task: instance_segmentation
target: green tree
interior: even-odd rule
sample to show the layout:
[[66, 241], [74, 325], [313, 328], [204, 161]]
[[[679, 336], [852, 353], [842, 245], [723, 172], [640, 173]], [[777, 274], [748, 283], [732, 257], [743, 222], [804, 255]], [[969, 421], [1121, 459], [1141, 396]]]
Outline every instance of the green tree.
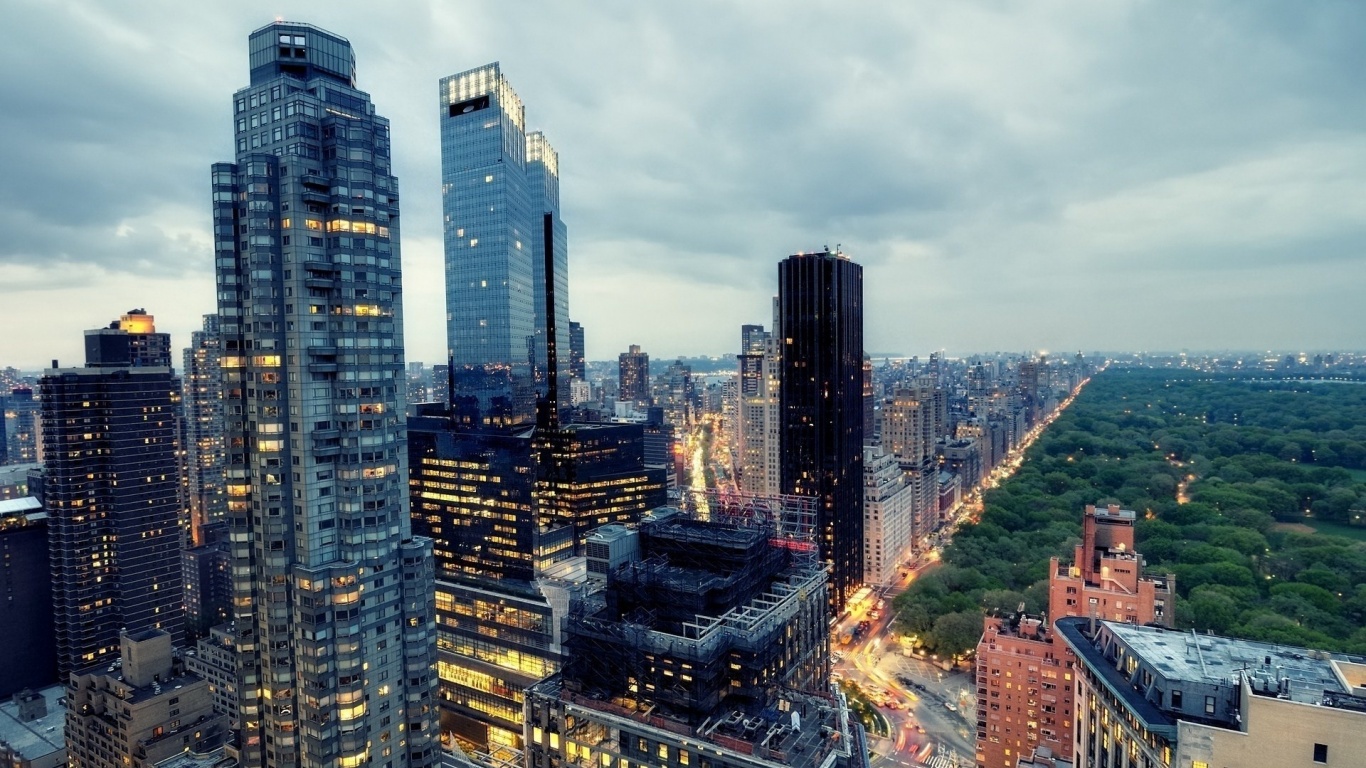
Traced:
[[934, 641], [934, 648], [938, 654], [954, 656], [964, 654], [969, 650], [975, 648], [982, 635], [983, 629], [982, 613], [964, 611], [945, 614], [936, 621], [931, 634]]

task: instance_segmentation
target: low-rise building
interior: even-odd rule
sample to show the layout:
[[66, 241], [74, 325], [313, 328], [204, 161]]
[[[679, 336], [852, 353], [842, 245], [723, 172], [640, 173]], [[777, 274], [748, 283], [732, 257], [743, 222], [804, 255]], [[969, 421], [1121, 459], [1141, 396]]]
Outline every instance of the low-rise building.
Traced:
[[1077, 726], [1074, 744], [1076, 765], [1088, 768], [1267, 766], [1289, 768], [1360, 765], [1366, 750], [1366, 659], [1267, 643], [1080, 618], [1057, 620], [1055, 629], [1077, 658]]
[[183, 752], [207, 753], [222, 745], [228, 732], [227, 716], [216, 712], [208, 683], [186, 669], [180, 654], [172, 647], [171, 635], [158, 629], [121, 634], [121, 656], [112, 662], [73, 672], [68, 681], [66, 729], [69, 763], [72, 768], [149, 768]]
[[185, 655], [185, 665], [187, 670], [205, 680], [208, 686], [216, 711], [227, 716], [230, 728], [234, 730], [238, 726], [237, 657], [233, 624], [224, 624], [211, 628], [207, 636], [200, 639], [194, 649]]
[[66, 693], [65, 686], [55, 685], [39, 691], [21, 691], [0, 705], [0, 764], [9, 768], [60, 768], [68, 763], [64, 736], [65, 712], [62, 701]]
[[1057, 557], [1051, 560], [1049, 574], [1049, 615], [1045, 618], [1016, 614], [1006, 618], [987, 617], [977, 651], [977, 683], [978, 695], [976, 756], [978, 768], [1014, 768], [1019, 761], [1045, 747], [1051, 759], [1071, 760], [1075, 717], [1073, 670], [1075, 661], [1067, 646], [1057, 641], [1048, 621], [1080, 616], [1136, 623], [1170, 623], [1173, 617], [1174, 577], [1143, 575], [1141, 555], [1134, 550], [1134, 512], [1112, 505], [1103, 509], [1088, 504], [1083, 517], [1082, 541], [1075, 549], [1072, 565], [1061, 566]]

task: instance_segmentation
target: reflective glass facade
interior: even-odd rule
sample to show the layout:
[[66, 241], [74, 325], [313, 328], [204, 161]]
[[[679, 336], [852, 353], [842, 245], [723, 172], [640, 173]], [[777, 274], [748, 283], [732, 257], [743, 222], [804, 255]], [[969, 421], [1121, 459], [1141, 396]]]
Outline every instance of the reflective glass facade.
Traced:
[[831, 606], [837, 613], [863, 580], [863, 296], [862, 267], [841, 254], [824, 253], [796, 254], [779, 263], [779, 324], [781, 340], [780, 431], [780, 482], [782, 493], [817, 497], [820, 555], [831, 567]]
[[251, 84], [233, 96], [237, 161], [212, 168], [216, 268], [224, 379], [227, 507], [234, 584], [233, 613], [240, 702], [241, 760], [246, 766], [426, 767], [438, 763], [432, 542], [411, 535], [406, 486], [407, 466], [398, 188], [390, 166], [389, 121], [376, 114], [367, 94], [354, 88], [354, 58], [348, 41], [312, 26], [279, 22], [251, 34]]
[[[439, 90], [448, 346], [454, 384], [451, 400], [461, 409], [478, 409], [480, 421], [517, 424], [533, 422], [537, 397], [548, 394], [547, 347], [553, 343], [560, 351], [569, 349], [567, 231], [559, 215], [558, 155], [541, 132], [527, 134], [523, 104], [495, 63], [441, 79]], [[548, 338], [548, 318], [554, 315], [556, 339]], [[561, 375], [561, 387], [568, 387], [568, 376]]]

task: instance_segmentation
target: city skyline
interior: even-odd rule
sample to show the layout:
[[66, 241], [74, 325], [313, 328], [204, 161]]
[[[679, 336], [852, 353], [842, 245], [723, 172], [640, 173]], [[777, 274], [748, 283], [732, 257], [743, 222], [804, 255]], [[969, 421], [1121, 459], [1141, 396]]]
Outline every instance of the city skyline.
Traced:
[[575, 226], [572, 317], [586, 327], [588, 359], [608, 360], [634, 342], [661, 359], [731, 350], [735, 325], [765, 321], [777, 263], [785, 254], [839, 244], [869, 270], [869, 350], [1328, 348], [1360, 345], [1351, 328], [1366, 324], [1366, 308], [1351, 300], [1366, 283], [1366, 262], [1358, 259], [1366, 150], [1354, 41], [1366, 23], [1362, 8], [1338, 3], [1286, 10], [1230, 3], [1197, 11], [1130, 2], [1099, 7], [1039, 6], [1016, 12], [962, 4], [873, 9], [806, 6], [780, 17], [763, 4], [707, 13], [614, 6], [546, 9], [530, 21], [468, 6], [448, 10], [404, 7], [377, 19], [357, 5], [326, 10], [257, 5], [192, 11], [161, 4], [122, 7], [116, 17], [97, 5], [17, 6], [9, 55], [16, 65], [58, 45], [63, 52], [40, 78], [8, 78], [4, 194], [11, 203], [0, 269], [11, 311], [34, 322], [6, 344], [7, 362], [29, 369], [81, 356], [65, 327], [91, 327], [131, 306], [153, 305], [178, 349], [212, 306], [212, 226], [202, 202], [208, 162], [230, 155], [222, 94], [239, 86], [237, 40], [277, 15], [340, 30], [368, 52], [367, 87], [394, 122], [394, 173], [404, 180], [408, 360], [439, 363], [444, 353], [438, 127], [430, 112], [430, 88], [442, 75], [499, 60], [563, 155], [564, 218]]

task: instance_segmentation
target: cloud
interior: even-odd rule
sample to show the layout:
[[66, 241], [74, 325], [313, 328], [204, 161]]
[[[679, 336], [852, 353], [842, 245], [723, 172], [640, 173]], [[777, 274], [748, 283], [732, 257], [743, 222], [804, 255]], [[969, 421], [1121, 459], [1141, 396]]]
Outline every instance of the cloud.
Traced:
[[230, 96], [247, 83], [246, 35], [279, 15], [335, 30], [356, 46], [359, 82], [391, 122], [403, 206], [408, 356], [431, 363], [445, 356], [436, 85], [439, 77], [498, 59], [526, 104], [529, 125], [545, 131], [561, 154], [563, 214], [570, 230], [571, 316], [585, 324], [590, 358], [608, 358], [635, 342], [660, 357], [733, 351], [739, 322], [767, 321], [778, 261], [789, 253], [838, 243], [867, 269], [868, 347], [889, 350], [1238, 346], [1359, 346], [1366, 304], [1332, 299], [1365, 289], [1361, 181], [1366, 160], [1365, 6], [1347, 1], [1289, 7], [1266, 2], [1165, 3], [833, 2], [565, 3], [507, 6], [468, 2], [331, 3], [175, 4], [18, 1], [7, 8], [0, 118], [0, 270], [6, 301], [38, 316], [31, 343], [6, 348], [14, 363], [35, 364], [105, 318], [73, 319], [62, 305], [90, 307], [148, 277], [164, 290], [152, 298], [116, 297], [113, 314], [143, 303], [186, 342], [201, 313], [213, 310], [207, 175], [210, 163], [232, 158]]

